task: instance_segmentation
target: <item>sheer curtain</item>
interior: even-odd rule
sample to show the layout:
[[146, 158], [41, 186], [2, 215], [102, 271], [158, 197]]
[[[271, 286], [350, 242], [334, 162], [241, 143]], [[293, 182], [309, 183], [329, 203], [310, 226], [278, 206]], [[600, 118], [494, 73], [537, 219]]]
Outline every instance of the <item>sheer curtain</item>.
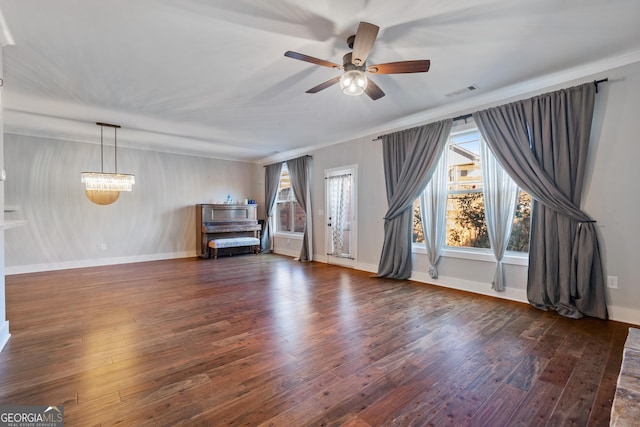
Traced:
[[448, 194], [447, 195], [448, 165], [448, 152], [443, 149], [431, 179], [420, 196], [420, 211], [424, 238], [424, 242], [430, 264], [428, 271], [431, 278], [438, 279], [438, 274], [437, 266], [442, 248], [445, 244], [446, 240], [446, 213]]
[[492, 288], [497, 291], [503, 291], [505, 287], [502, 260], [509, 242], [515, 212], [518, 190], [517, 184], [510, 178], [508, 174], [499, 164], [486, 143], [481, 142], [480, 147], [482, 166], [482, 174], [485, 216], [490, 244], [497, 262]]
[[305, 225], [302, 248], [300, 253], [299, 260], [303, 262], [312, 261], [313, 257], [313, 252], [312, 231], [313, 227], [312, 222], [312, 215], [310, 195], [310, 168], [311, 158], [309, 155], [286, 161], [289, 172], [291, 181], [291, 187], [294, 193], [296, 200], [305, 214]]
[[332, 236], [331, 245], [331, 255], [338, 257], [343, 255], [344, 239], [344, 233], [347, 222], [346, 202], [349, 195], [349, 191], [351, 182], [351, 174], [338, 175], [326, 177], [330, 195], [329, 202], [329, 210], [328, 214], [330, 220]]
[[413, 204], [431, 178], [438, 159], [446, 143], [453, 121], [450, 119], [382, 136], [383, 160], [387, 199], [389, 207], [384, 219], [384, 241], [377, 276], [399, 279], [407, 279], [411, 276], [412, 268], [411, 256]]
[[531, 223], [527, 294], [531, 305], [544, 310], [552, 309], [567, 317], [579, 318], [585, 315], [607, 319], [605, 281], [595, 222], [580, 209], [595, 97], [595, 88], [592, 82], [576, 87], [562, 90], [474, 113], [474, 119], [499, 162], [520, 187], [534, 198]]
[[267, 217], [264, 230], [261, 239], [261, 247], [262, 251], [273, 251], [273, 243], [272, 234], [273, 220], [272, 220], [280, 179], [282, 167], [282, 163], [278, 163], [265, 166], [265, 209]]

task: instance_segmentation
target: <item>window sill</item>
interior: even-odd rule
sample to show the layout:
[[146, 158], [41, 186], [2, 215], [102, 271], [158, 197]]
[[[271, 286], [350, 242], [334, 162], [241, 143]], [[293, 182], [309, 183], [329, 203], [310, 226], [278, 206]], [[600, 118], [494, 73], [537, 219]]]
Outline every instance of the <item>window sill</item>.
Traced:
[[272, 236], [276, 237], [287, 238], [297, 240], [302, 240], [303, 238], [303, 233], [285, 232], [277, 232]]
[[[441, 256], [445, 257], [471, 260], [489, 262], [496, 262], [492, 251], [487, 249], [468, 249], [447, 247], [442, 250]], [[528, 254], [508, 251], [503, 258], [503, 264], [526, 266], [528, 265]], [[426, 250], [422, 244], [414, 244], [412, 247], [412, 253], [427, 254]]]

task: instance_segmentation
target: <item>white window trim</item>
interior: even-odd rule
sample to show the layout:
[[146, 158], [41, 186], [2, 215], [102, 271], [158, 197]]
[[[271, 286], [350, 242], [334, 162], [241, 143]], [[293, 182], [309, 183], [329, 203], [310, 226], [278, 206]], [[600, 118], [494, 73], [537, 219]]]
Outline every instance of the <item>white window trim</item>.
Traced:
[[305, 233], [285, 232], [276, 232], [272, 235], [275, 237], [286, 237], [295, 240], [303, 240], [304, 234]]
[[[443, 257], [463, 259], [490, 262], [496, 262], [492, 249], [454, 247], [446, 246], [441, 251], [441, 256]], [[523, 252], [507, 251], [503, 258], [503, 263], [506, 264], [513, 265], [528, 266], [528, 261], [529, 257], [528, 253]], [[427, 252], [423, 243], [412, 243], [412, 253], [421, 254], [426, 254]]]
[[[491, 248], [482, 248], [460, 247], [444, 246], [441, 251], [441, 257], [463, 259], [487, 262], [496, 262], [495, 257]], [[529, 254], [525, 252], [506, 251], [503, 260], [504, 264], [524, 266], [528, 266]], [[451, 131], [451, 135], [461, 134], [477, 127], [474, 122], [467, 123], [465, 120], [465, 124], [455, 125], [453, 130]], [[421, 254], [428, 254], [424, 244], [412, 242], [412, 253]], [[480, 192], [483, 190], [477, 191], [459, 191], [447, 192], [450, 194], [461, 192], [466, 194], [472, 192]]]
[[[295, 204], [297, 201], [293, 193], [293, 189], [291, 187], [290, 194], [293, 199], [288, 200], [284, 201], [278, 201], [277, 196], [274, 204], [274, 208], [275, 212], [272, 216], [271, 224], [273, 231], [274, 229], [273, 236], [274, 236], [291, 238], [295, 240], [303, 240], [304, 232], [286, 231], [277, 231], [278, 227], [278, 204], [288, 203], [291, 204], [291, 208], [294, 215], [295, 215]], [[286, 167], [286, 162], [283, 162], [283, 167]], [[292, 222], [295, 220], [292, 216]], [[291, 226], [295, 225], [292, 223]]]
[[[276, 231], [272, 234], [275, 236], [281, 236], [298, 237], [301, 241], [304, 234], [303, 232], [285, 231]], [[273, 230], [277, 230], [277, 222], [278, 218], [277, 213], [272, 216], [272, 226]], [[275, 209], [277, 209], [277, 203], [293, 203], [297, 202], [294, 200], [290, 200], [285, 202], [275, 202], [276, 204]], [[295, 213], [295, 206], [296, 205], [292, 206], [292, 209]]]
[[[342, 260], [348, 260], [353, 261], [357, 260], [358, 252], [358, 223], [357, 219], [358, 207], [358, 199], [357, 195], [358, 187], [358, 164], [351, 164], [349, 165], [334, 168], [326, 169], [324, 173], [325, 180], [332, 175], [351, 174], [352, 180], [352, 201], [350, 225], [350, 230], [352, 237], [350, 243], [351, 252], [350, 254], [350, 258], [342, 258]], [[325, 233], [325, 245], [328, 245], [328, 238]], [[326, 194], [325, 195], [325, 204], [328, 202]], [[326, 211], [329, 212], [328, 206], [325, 206]], [[325, 252], [329, 252], [329, 248], [325, 248]]]

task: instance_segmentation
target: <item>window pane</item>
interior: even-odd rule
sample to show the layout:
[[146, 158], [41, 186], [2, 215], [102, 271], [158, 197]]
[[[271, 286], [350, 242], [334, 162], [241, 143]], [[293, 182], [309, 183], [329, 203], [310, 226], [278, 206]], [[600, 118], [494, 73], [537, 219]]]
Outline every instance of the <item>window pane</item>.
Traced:
[[276, 232], [291, 232], [292, 215], [291, 202], [284, 202], [282, 203], [277, 203], [277, 208], [276, 217], [277, 223]]
[[530, 195], [523, 190], [519, 190], [518, 199], [510, 239], [507, 250], [521, 252], [528, 252], [529, 244], [530, 227], [531, 205], [531, 200]]
[[303, 233], [305, 228], [306, 217], [304, 212], [298, 202], [293, 202], [295, 207], [294, 228], [294, 232], [299, 233]]
[[448, 198], [447, 209], [447, 246], [461, 247], [490, 248], [490, 244], [487, 232], [484, 209], [484, 202], [483, 193], [479, 192], [474, 193], [454, 194], [450, 194]]
[[462, 132], [451, 136], [448, 145], [448, 188], [449, 192], [447, 206], [447, 245], [459, 247], [489, 248], [490, 244], [487, 232], [484, 209], [484, 200], [482, 190], [482, 174], [480, 152], [481, 137], [477, 128], [469, 131]]
[[275, 224], [276, 232], [303, 233], [305, 226], [306, 218], [303, 211], [295, 200], [295, 196], [291, 187], [290, 175], [286, 163], [283, 163], [279, 184], [277, 198], [277, 204], [275, 218]]
[[290, 188], [284, 188], [279, 190], [278, 195], [277, 201], [279, 202], [283, 202], [290, 201], [291, 199], [291, 193], [292, 193]]
[[413, 212], [413, 237], [412, 241], [415, 243], [424, 243], [424, 237], [423, 230], [420, 213], [420, 204], [419, 198], [414, 201]]
[[473, 130], [451, 136], [448, 145], [448, 164], [449, 168], [448, 183], [448, 191], [454, 191], [474, 190], [482, 188], [482, 177], [480, 153], [480, 136], [479, 131]]
[[283, 162], [278, 191], [278, 196], [277, 201], [286, 201], [293, 200], [293, 196], [291, 188], [290, 178], [288, 169], [285, 162], [284, 164]]

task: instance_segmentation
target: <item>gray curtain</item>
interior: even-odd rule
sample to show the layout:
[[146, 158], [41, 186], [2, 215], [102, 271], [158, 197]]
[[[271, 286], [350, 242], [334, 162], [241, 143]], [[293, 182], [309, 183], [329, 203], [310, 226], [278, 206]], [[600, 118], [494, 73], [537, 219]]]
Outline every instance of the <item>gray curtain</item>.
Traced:
[[267, 217], [265, 223], [265, 227], [261, 239], [261, 247], [262, 251], [273, 251], [273, 243], [272, 239], [273, 229], [272, 231], [273, 223], [272, 219], [275, 205], [282, 167], [282, 163], [276, 163], [265, 167], [265, 208]]
[[453, 121], [449, 119], [427, 125], [398, 132], [383, 136], [383, 159], [388, 206], [388, 210], [384, 218], [384, 241], [377, 276], [398, 279], [407, 279], [411, 276], [412, 266], [411, 256], [413, 204], [429, 181], [448, 138]]
[[605, 280], [595, 223], [580, 207], [595, 97], [595, 86], [591, 83], [563, 90], [479, 112], [473, 115], [481, 132], [501, 165], [521, 188], [534, 197], [531, 222], [527, 294], [531, 305], [544, 310], [552, 309], [567, 317], [578, 318], [587, 315], [606, 319]]
[[292, 189], [297, 202], [305, 213], [306, 219], [302, 245], [299, 260], [303, 262], [312, 261], [313, 257], [312, 227], [312, 214], [310, 196], [310, 169], [311, 157], [306, 156], [286, 161], [290, 176]]

